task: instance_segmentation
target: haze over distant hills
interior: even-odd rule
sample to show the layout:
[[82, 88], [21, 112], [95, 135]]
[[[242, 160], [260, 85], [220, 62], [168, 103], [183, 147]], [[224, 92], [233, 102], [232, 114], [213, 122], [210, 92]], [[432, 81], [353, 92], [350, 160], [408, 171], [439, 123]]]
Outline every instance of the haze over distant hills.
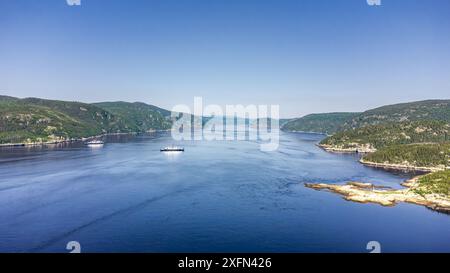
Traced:
[[[171, 128], [170, 111], [151, 105], [140, 102], [103, 102], [90, 104], [86, 103], [32, 98], [21, 99], [7, 96], [0, 96], [0, 144], [15, 143], [33, 143], [57, 141], [87, 137], [108, 133], [118, 133], [145, 132], [155, 130], [166, 130]], [[450, 100], [429, 100], [385, 106], [359, 113], [337, 113], [313, 114], [300, 118], [287, 120], [283, 119], [279, 122], [283, 130], [317, 132], [335, 135], [324, 140], [323, 144], [347, 147], [349, 143], [369, 144], [376, 148], [380, 148], [386, 145], [447, 140], [450, 117]]]
[[299, 118], [292, 119], [283, 124], [282, 127], [283, 130], [291, 131], [312, 132], [316, 132], [320, 133], [331, 134], [339, 130], [344, 123], [361, 113], [344, 113], [330, 113], [316, 114], [312, 114]]

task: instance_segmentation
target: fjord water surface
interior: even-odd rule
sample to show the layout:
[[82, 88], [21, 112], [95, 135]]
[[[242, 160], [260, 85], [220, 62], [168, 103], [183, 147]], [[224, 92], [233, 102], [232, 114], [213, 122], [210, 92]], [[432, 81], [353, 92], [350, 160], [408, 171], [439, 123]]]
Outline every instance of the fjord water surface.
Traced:
[[360, 166], [357, 155], [338, 155], [325, 152], [314, 145], [324, 136], [312, 134], [281, 133], [279, 150], [272, 152], [261, 152], [256, 141], [189, 141], [174, 143], [185, 147], [185, 153], [171, 154], [160, 153], [159, 149], [174, 142], [168, 133], [144, 136], [122, 136], [108, 137], [106, 145], [100, 148], [90, 148], [80, 143], [42, 147], [0, 149], [0, 252], [68, 252], [65, 245], [70, 241], [79, 241], [83, 252], [367, 252], [366, 246], [369, 241], [379, 241], [385, 252], [450, 252], [450, 216], [438, 213], [416, 205], [402, 204], [392, 208], [386, 208], [378, 205], [347, 202], [337, 195], [305, 188], [303, 182], [343, 183], [349, 181], [371, 182], [397, 188], [407, 176]]

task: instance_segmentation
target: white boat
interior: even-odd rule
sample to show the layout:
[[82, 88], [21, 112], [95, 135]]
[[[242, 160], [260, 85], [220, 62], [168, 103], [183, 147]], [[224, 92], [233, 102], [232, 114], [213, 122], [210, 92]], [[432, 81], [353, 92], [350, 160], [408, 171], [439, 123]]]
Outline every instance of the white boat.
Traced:
[[170, 146], [162, 148], [159, 150], [162, 152], [184, 152], [184, 148], [182, 147], [173, 146]]
[[85, 143], [86, 145], [91, 146], [100, 146], [104, 145], [104, 142], [100, 140], [91, 140], [93, 141], [89, 141]]

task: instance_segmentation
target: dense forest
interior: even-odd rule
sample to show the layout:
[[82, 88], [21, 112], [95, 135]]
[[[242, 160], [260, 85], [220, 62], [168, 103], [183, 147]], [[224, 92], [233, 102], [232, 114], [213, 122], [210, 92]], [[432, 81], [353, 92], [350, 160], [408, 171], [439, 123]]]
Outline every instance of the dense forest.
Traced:
[[336, 132], [360, 128], [372, 125], [376, 125], [388, 123], [395, 123], [409, 121], [411, 122], [416, 121], [432, 120], [450, 122], [450, 100], [428, 100], [384, 106], [366, 111], [361, 113], [329, 113], [309, 115], [301, 118], [291, 119], [281, 128], [286, 131], [295, 131], [314, 132], [332, 134]]
[[371, 162], [379, 163], [400, 164], [421, 167], [450, 166], [450, 142], [444, 143], [415, 144], [399, 145], [393, 145], [380, 149], [373, 153], [369, 154], [364, 157], [364, 160]]
[[143, 132], [156, 129], [170, 129], [172, 124], [170, 117], [171, 113], [170, 111], [140, 102], [131, 103], [125, 102], [103, 102], [100, 103], [93, 104], [113, 114], [126, 124], [128, 130], [136, 132]]
[[448, 157], [448, 144], [450, 140], [450, 100], [426, 100], [385, 106], [359, 113], [337, 113], [309, 115], [302, 118], [290, 120], [281, 129], [288, 131], [308, 131], [326, 133], [332, 135], [322, 140], [319, 144], [330, 151], [356, 151], [371, 152], [363, 158], [374, 163], [401, 164], [406, 162], [411, 165], [432, 167], [438, 165], [449, 166]]
[[0, 96], [0, 144], [15, 143], [25, 143], [48, 142], [88, 137], [106, 133], [117, 133], [140, 132], [151, 130], [160, 130], [170, 128], [170, 120], [166, 111], [153, 106], [144, 104], [111, 103], [88, 104], [79, 102], [58, 101], [33, 98], [20, 99], [12, 97]]
[[391, 122], [384, 124], [372, 125], [349, 130], [341, 131], [323, 140], [321, 144], [334, 146], [342, 148], [348, 148], [357, 145], [369, 144], [373, 147], [377, 149], [392, 145], [417, 143], [436, 142], [441, 142], [450, 141], [450, 124], [442, 121], [418, 121], [410, 122], [408, 121], [395, 123]]
[[329, 135], [334, 133], [339, 130], [343, 123], [344, 123], [360, 113], [328, 113], [324, 114], [314, 114], [308, 115], [304, 117], [290, 120], [284, 123], [281, 130], [291, 131], [312, 132], [328, 134]]

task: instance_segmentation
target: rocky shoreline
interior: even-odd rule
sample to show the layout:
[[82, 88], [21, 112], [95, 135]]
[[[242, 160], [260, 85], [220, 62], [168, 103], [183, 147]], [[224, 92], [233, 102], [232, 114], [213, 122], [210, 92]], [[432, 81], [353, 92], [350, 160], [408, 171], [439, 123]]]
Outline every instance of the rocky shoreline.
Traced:
[[375, 168], [379, 168], [387, 170], [401, 171], [410, 172], [421, 172], [426, 173], [440, 171], [446, 170], [446, 166], [438, 167], [421, 167], [410, 165], [396, 164], [384, 163], [380, 163], [367, 161], [363, 159], [360, 159], [360, 163], [366, 166]]
[[339, 147], [332, 145], [321, 144], [317, 144], [317, 146], [323, 149], [328, 152], [337, 153], [372, 153], [376, 151], [376, 149], [368, 145], [364, 146], [357, 145], [357, 146], [349, 148], [345, 148]]
[[327, 190], [342, 195], [345, 200], [361, 203], [372, 203], [379, 204], [383, 206], [394, 206], [402, 202], [425, 206], [430, 209], [444, 213], [450, 214], [450, 197], [434, 194], [419, 195], [415, 190], [419, 187], [418, 181], [419, 177], [414, 178], [406, 181], [402, 184], [406, 189], [395, 190], [377, 186], [370, 183], [350, 182], [343, 185], [316, 183], [305, 183], [306, 187], [317, 190]]
[[82, 138], [64, 139], [58, 140], [54, 140], [43, 142], [32, 142], [16, 143], [12, 143], [0, 144], [0, 148], [3, 147], [18, 147], [39, 146], [52, 145], [68, 143], [81, 142], [88, 141], [99, 138], [108, 136], [121, 135], [134, 135], [138, 133], [134, 132], [131, 132], [129, 133], [108, 133]]
[[284, 132], [293, 133], [299, 133], [308, 134], [323, 135], [328, 137], [333, 135], [331, 135], [326, 133], [320, 132], [309, 131], [305, 131], [289, 130], [283, 130]]
[[[446, 170], [447, 169], [445, 166], [431, 167], [421, 167], [412, 165], [400, 164], [382, 163], [367, 161], [362, 158], [358, 161], [364, 165], [370, 167], [382, 169], [392, 171], [427, 173]], [[353, 154], [355, 153], [364, 154], [374, 153], [377, 149], [364, 147], [365, 146], [350, 148], [340, 148], [335, 146], [322, 144], [317, 144], [317, 146], [323, 149], [328, 152], [334, 153]]]
[[[382, 187], [369, 183], [353, 182], [349, 182], [343, 185], [320, 183], [305, 183], [306, 187], [317, 190], [325, 190], [342, 195], [345, 200], [362, 203], [372, 203], [379, 204], [383, 206], [394, 206], [401, 202], [410, 203], [424, 206], [430, 209], [448, 214], [450, 214], [450, 196], [445, 196], [433, 194], [420, 195], [418, 179], [422, 176], [418, 176], [414, 178], [406, 181], [402, 185], [406, 189], [395, 190]], [[429, 167], [420, 167], [411, 165], [401, 164], [380, 163], [367, 161], [363, 157], [358, 161], [364, 165], [370, 167], [383, 169], [389, 171], [398, 171], [425, 174], [448, 170], [447, 166]], [[355, 145], [350, 148], [344, 148], [333, 145], [318, 144], [316, 145], [328, 152], [335, 153], [371, 153], [377, 150], [369, 145]]]
[[67, 143], [81, 142], [88, 141], [108, 136], [129, 135], [136, 135], [140, 133], [148, 133], [167, 132], [171, 132], [171, 128], [166, 130], [149, 130], [145, 132], [134, 132], [112, 133], [107, 133], [94, 136], [85, 137], [81, 138], [63, 139], [59, 139], [43, 142], [32, 142], [16, 143], [12, 143], [0, 144], [0, 148], [5, 147], [17, 147], [38, 146], [53, 145]]

